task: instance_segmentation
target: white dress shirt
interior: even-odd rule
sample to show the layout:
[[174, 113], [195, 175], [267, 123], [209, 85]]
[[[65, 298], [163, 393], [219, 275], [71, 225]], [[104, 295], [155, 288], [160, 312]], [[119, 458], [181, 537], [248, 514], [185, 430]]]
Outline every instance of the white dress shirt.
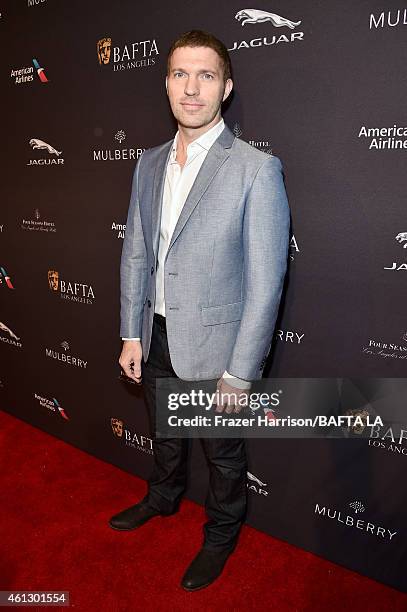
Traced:
[[[164, 187], [161, 218], [157, 273], [156, 278], [156, 293], [155, 312], [165, 317], [164, 278], [164, 263], [169, 244], [178, 219], [192, 186], [209, 150], [224, 128], [224, 122], [222, 118], [217, 124], [187, 146], [187, 157], [183, 167], [177, 162], [177, 142], [180, 132], [176, 132], [167, 166]], [[229, 382], [234, 386], [243, 389], [247, 389], [251, 386], [250, 382], [236, 377], [225, 371], [223, 377], [233, 379]], [[140, 338], [121, 338], [125, 340], [140, 340]]]

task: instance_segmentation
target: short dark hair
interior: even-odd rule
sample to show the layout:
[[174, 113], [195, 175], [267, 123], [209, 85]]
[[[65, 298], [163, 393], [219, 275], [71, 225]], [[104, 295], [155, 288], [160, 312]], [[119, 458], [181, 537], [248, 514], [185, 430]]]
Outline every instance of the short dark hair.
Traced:
[[175, 49], [182, 47], [208, 47], [213, 49], [219, 56], [223, 69], [224, 81], [232, 77], [232, 69], [230, 57], [226, 46], [218, 39], [210, 33], [200, 30], [191, 30], [183, 34], [172, 44], [167, 56], [167, 72], [169, 75], [170, 67], [170, 60]]

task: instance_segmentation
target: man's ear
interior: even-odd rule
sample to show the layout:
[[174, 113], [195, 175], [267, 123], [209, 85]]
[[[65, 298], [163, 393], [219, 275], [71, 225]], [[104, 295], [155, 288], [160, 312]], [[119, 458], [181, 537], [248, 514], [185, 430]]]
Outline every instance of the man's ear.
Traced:
[[167, 93], [168, 95], [168, 76], [166, 76], [165, 83], [165, 85]]
[[233, 88], [233, 83], [232, 79], [228, 78], [225, 84], [225, 89], [223, 97], [222, 102], [226, 100]]

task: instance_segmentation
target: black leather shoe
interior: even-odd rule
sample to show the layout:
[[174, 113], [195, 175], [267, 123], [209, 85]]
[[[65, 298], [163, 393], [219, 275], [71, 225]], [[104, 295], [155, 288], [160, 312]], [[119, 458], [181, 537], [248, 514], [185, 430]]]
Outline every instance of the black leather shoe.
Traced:
[[210, 585], [215, 579], [219, 577], [229, 556], [232, 551], [223, 551], [219, 552], [202, 548], [186, 570], [181, 582], [181, 586], [188, 591], [193, 591], [204, 588]]
[[161, 515], [160, 513], [149, 506], [146, 502], [142, 501], [137, 504], [130, 507], [115, 515], [110, 519], [109, 524], [113, 529], [126, 531], [135, 529], [141, 526], [153, 517]]

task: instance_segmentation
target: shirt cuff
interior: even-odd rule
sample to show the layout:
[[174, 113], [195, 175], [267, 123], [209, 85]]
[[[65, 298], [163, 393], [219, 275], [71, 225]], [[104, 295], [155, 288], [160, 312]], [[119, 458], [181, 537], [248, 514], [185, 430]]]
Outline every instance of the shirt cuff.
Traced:
[[228, 384], [237, 388], [242, 389], [250, 389], [252, 384], [251, 381], [248, 381], [237, 377], [229, 373], [225, 370], [224, 374], [223, 372], [223, 377]]
[[140, 338], [125, 338], [123, 337], [120, 339], [125, 340], [136, 340], [140, 341]]

